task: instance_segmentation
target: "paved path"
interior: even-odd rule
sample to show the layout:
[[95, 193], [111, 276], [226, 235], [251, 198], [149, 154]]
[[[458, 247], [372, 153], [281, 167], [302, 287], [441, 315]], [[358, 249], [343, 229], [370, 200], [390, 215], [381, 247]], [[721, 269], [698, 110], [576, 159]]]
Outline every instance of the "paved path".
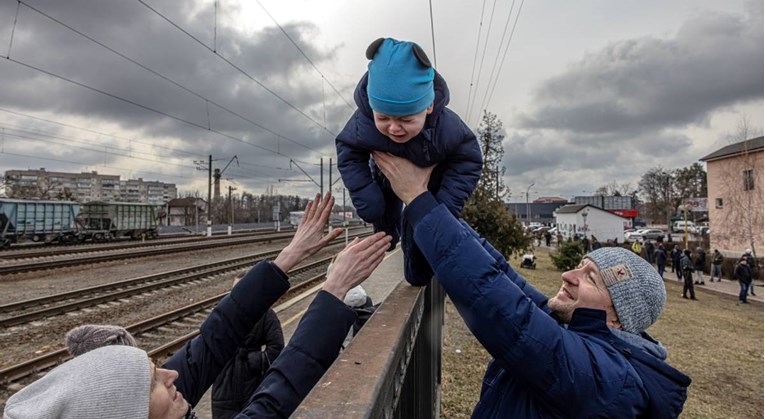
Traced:
[[[738, 298], [740, 290], [739, 282], [725, 279], [725, 278], [719, 281], [711, 282], [709, 276], [705, 274], [704, 279], [705, 285], [694, 285], [694, 289], [706, 292], [728, 295]], [[748, 294], [747, 301], [763, 304], [763, 293], [765, 293], [762, 281], [755, 281], [755, 296]], [[677, 280], [675, 272], [664, 272], [664, 278], [666, 282], [675, 281], [682, 284], [682, 281]]]

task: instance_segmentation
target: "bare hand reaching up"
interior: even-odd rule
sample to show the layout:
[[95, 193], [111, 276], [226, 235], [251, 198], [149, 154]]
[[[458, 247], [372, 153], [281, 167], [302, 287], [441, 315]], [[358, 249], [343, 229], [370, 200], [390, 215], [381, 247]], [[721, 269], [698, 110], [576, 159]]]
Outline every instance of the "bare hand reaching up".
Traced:
[[305, 209], [305, 213], [290, 244], [281, 251], [274, 262], [282, 271], [286, 273], [308, 257], [314, 254], [336, 238], [343, 232], [343, 228], [335, 228], [330, 233], [325, 234], [327, 223], [334, 204], [334, 199], [328, 191], [323, 200], [318, 193], [313, 201], [309, 201]]
[[346, 293], [352, 288], [366, 280], [382, 261], [392, 238], [381, 231], [363, 240], [355, 239], [342, 251], [337, 255], [327, 276], [327, 280], [322, 288], [342, 301], [345, 297]]

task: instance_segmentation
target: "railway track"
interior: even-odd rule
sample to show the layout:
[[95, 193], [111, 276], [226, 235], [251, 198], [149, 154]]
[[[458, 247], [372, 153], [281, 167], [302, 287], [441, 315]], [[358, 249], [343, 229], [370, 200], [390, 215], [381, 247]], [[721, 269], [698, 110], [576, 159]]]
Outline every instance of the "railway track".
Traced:
[[[156, 290], [184, 284], [202, 279], [231, 273], [252, 267], [257, 262], [274, 258], [281, 249], [189, 267], [176, 270], [113, 282], [97, 286], [0, 305], [0, 313], [10, 313], [10, 315], [0, 318], [0, 328], [7, 328], [105, 303], [127, 298]], [[339, 244], [344, 239], [337, 239], [330, 244]], [[359, 236], [367, 234], [360, 232]], [[297, 273], [304, 272], [300, 269]]]
[[289, 239], [294, 235], [294, 231], [286, 233], [272, 233], [261, 235], [245, 237], [213, 240], [207, 239], [192, 243], [170, 244], [149, 244], [136, 248], [121, 248], [117, 250], [108, 250], [96, 249], [87, 254], [71, 254], [67, 253], [36, 257], [32, 260], [0, 261], [0, 275], [20, 273], [45, 269], [51, 269], [120, 260], [199, 250], [207, 250], [212, 248], [233, 246], [257, 243], [265, 243], [277, 240]]
[[[153, 331], [161, 329], [162, 336], [173, 335], [180, 335], [170, 341], [161, 344], [148, 351], [150, 357], [159, 361], [176, 351], [187, 342], [199, 334], [198, 325], [207, 317], [214, 307], [228, 292], [223, 293], [125, 327], [133, 336], [140, 340], [153, 340], [146, 336]], [[331, 261], [331, 257], [298, 267], [289, 272], [291, 286], [288, 292], [279, 301], [274, 309], [278, 313], [294, 304], [305, 299], [318, 289], [318, 285], [325, 277], [325, 273], [313, 275], [308, 278], [302, 278], [304, 273], [313, 271], [319, 268], [324, 272]], [[50, 352], [10, 366], [0, 369], [0, 383], [6, 384], [20, 380], [51, 368], [71, 358], [65, 347]], [[190, 328], [189, 323], [193, 324], [194, 331], [185, 333]]]

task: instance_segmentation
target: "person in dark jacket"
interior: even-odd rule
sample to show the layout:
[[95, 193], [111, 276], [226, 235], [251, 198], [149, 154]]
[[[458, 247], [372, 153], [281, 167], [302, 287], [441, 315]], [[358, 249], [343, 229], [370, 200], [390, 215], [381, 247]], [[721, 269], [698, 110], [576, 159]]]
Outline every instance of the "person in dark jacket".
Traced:
[[717, 278], [717, 282], [721, 282], [722, 272], [721, 267], [724, 261], [724, 256], [717, 250], [719, 249], [714, 249], [711, 262], [710, 269], [711, 270], [710, 275], [710, 282], [714, 282], [716, 276]]
[[555, 296], [547, 298], [513, 269], [501, 253], [435, 199], [426, 187], [430, 168], [422, 168], [389, 154], [376, 153], [375, 158], [396, 192], [406, 205], [403, 216], [414, 228], [414, 238], [435, 272], [435, 278], [443, 287], [471, 331], [494, 359], [489, 363], [473, 418], [579, 417], [676, 417], [681, 413], [691, 379], [665, 362], [667, 350], [644, 331], [659, 318], [666, 300], [664, 283], [652, 266], [639, 256], [619, 247], [602, 248], [586, 254], [577, 268], [562, 274], [562, 286]]
[[687, 294], [690, 293], [690, 298], [696, 301], [693, 279], [694, 266], [691, 257], [691, 253], [690, 249], [685, 249], [681, 257], [679, 264], [680, 268], [678, 269], [682, 272], [684, 280], [683, 292], [682, 297], [687, 299], [688, 298]]
[[672, 260], [673, 270], [676, 274], [678, 280], [683, 280], [683, 274], [680, 262], [683, 252], [679, 247], [679, 245], [674, 245], [671, 255]]
[[[752, 273], [752, 277], [753, 279], [757, 268], [755, 262], [753, 255], [752, 249], [747, 248], [744, 253], [742, 257], [747, 258], [747, 265]], [[751, 295], [755, 297], [754, 282], [753, 280], [750, 284]]]
[[705, 285], [704, 278], [704, 270], [706, 258], [705, 251], [700, 247], [696, 247], [696, 256], [694, 261], [694, 265], [696, 280], [694, 284]]
[[667, 257], [663, 243], [659, 243], [657, 248], [654, 254], [654, 258], [657, 268], [659, 275], [663, 278], [664, 273], [666, 265]]
[[271, 365], [284, 348], [284, 338], [280, 321], [273, 310], [269, 309], [263, 318], [258, 321], [238, 349], [236, 353], [216, 379], [212, 386], [211, 403], [212, 419], [227, 419], [232, 418], [240, 412], [262, 381]]
[[652, 241], [651, 240], [647, 240], [645, 245], [646, 255], [648, 263], [653, 264], [655, 260], [654, 257], [655, 247]]
[[384, 151], [405, 158], [422, 167], [437, 165], [428, 188], [456, 215], [460, 214], [467, 199], [474, 190], [481, 175], [483, 164], [480, 147], [471, 129], [452, 111], [446, 107], [449, 102], [449, 89], [440, 74], [433, 69], [425, 53], [417, 44], [388, 38], [379, 38], [367, 48], [366, 56], [370, 61], [368, 68], [356, 87], [354, 98], [358, 107], [336, 139], [339, 171], [359, 216], [374, 226], [375, 231], [383, 231], [392, 236], [391, 250], [395, 247], [400, 232], [404, 257], [404, 277], [412, 284], [425, 284], [432, 276], [432, 271], [411, 239], [411, 228], [401, 224], [402, 204], [370, 156], [372, 151]]
[[748, 304], [747, 298], [748, 294], [748, 290], [752, 281], [752, 272], [750, 267], [748, 266], [748, 262], [746, 257], [742, 257], [739, 262], [735, 268], [734, 273], [734, 277], [739, 281], [740, 287], [739, 302], [744, 304]]
[[[215, 308], [200, 328], [200, 334], [175, 353], [161, 368], [154, 366], [144, 350], [124, 345], [108, 345], [83, 354], [61, 365], [7, 399], [3, 417], [8, 419], [35, 418], [87, 419], [109, 417], [132, 418], [162, 417], [167, 418], [196, 418], [191, 408], [200, 400], [256, 323], [290, 287], [286, 273], [302, 261], [323, 248], [344, 231], [338, 228], [325, 235], [327, 222], [335, 200], [329, 194], [321, 201], [319, 196], [306, 207], [305, 215], [290, 244], [273, 260], [257, 263]], [[367, 278], [383, 259], [391, 239], [380, 232], [363, 240], [356, 239], [335, 257], [334, 267], [304, 315], [289, 343], [271, 366], [261, 384], [237, 418], [288, 417], [338, 356], [342, 342], [355, 319], [355, 313], [343, 303], [346, 292]]]

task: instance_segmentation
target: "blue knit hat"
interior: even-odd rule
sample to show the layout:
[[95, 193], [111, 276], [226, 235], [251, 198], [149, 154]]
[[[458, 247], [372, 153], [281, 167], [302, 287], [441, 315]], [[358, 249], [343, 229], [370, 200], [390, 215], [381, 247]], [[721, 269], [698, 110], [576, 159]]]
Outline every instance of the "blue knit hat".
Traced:
[[663, 280], [652, 265], [636, 254], [626, 249], [619, 247], [604, 247], [591, 252], [584, 256], [593, 261], [598, 268], [601, 276], [610, 294], [617, 315], [624, 331], [635, 334], [640, 334], [653, 324], [657, 320], [663, 309], [666, 301], [666, 291]]
[[433, 84], [435, 72], [425, 54], [419, 46], [413, 42], [400, 41], [390, 38], [380, 38], [371, 44], [367, 50], [367, 58], [371, 60], [368, 66], [369, 71], [367, 90], [370, 105], [373, 110], [390, 116], [410, 115], [418, 113], [424, 110], [433, 103], [435, 96]]

